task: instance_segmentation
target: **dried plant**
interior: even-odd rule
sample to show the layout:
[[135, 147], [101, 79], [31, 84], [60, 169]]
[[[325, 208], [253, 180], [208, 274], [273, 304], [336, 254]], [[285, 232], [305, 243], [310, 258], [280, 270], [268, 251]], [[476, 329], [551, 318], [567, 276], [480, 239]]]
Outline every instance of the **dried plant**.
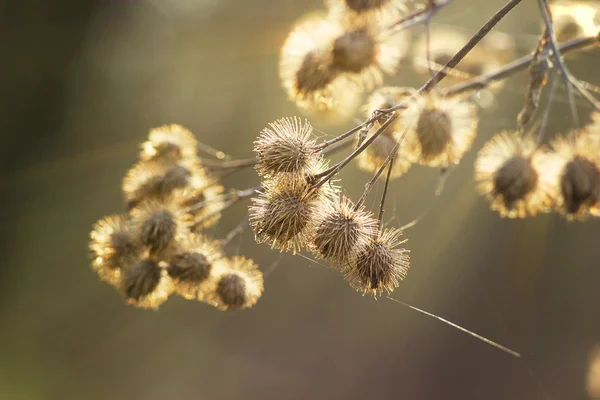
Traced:
[[[362, 94], [382, 84], [386, 75], [399, 74], [408, 67], [401, 62], [411, 44], [408, 36], [412, 27], [423, 24], [426, 33], [414, 42], [413, 57], [414, 71], [429, 79], [419, 88], [386, 86], [375, 89], [361, 109], [367, 119], [345, 133], [326, 141], [315, 137], [311, 123], [297, 117], [276, 119], [260, 132], [254, 144], [255, 159], [226, 161], [202, 159], [198, 156], [199, 141], [186, 129], [178, 125], [167, 125], [151, 130], [147, 141], [143, 143], [138, 163], [126, 174], [122, 187], [128, 214], [107, 217], [96, 223], [91, 234], [92, 267], [101, 279], [113, 285], [132, 306], [155, 309], [173, 293], [226, 310], [242, 310], [255, 305], [263, 291], [263, 274], [253, 261], [240, 256], [227, 257], [224, 246], [242, 230], [242, 224], [221, 241], [212, 238], [207, 231], [229, 207], [251, 198], [247, 220], [257, 241], [281, 252], [306, 253], [323, 260], [340, 272], [354, 290], [378, 296], [391, 293], [407, 277], [410, 259], [403, 231], [415, 225], [422, 216], [402, 228], [386, 227], [383, 217], [388, 185], [416, 163], [441, 170], [440, 184], [434, 195], [440, 196], [446, 174], [460, 163], [477, 136], [482, 91], [500, 92], [507, 77], [529, 67], [529, 81], [522, 110], [511, 126], [491, 137], [479, 152], [475, 164], [475, 180], [481, 193], [502, 217], [523, 218], [555, 211], [573, 221], [600, 216], [600, 105], [593, 85], [578, 80], [567, 68], [562, 55], [579, 50], [599, 48], [600, 28], [589, 15], [600, 11], [598, 3], [565, 2], [554, 4], [538, 0], [543, 32], [536, 47], [527, 55], [512, 61], [518, 49], [512, 36], [491, 30], [522, 1], [511, 0], [470, 38], [452, 30], [430, 29], [430, 22], [451, 0], [429, 0], [422, 3], [397, 0], [326, 0], [328, 11], [324, 17], [307, 19], [293, 28], [282, 46], [279, 73], [284, 92], [308, 116], [335, 114], [338, 119], [355, 116]], [[563, 81], [573, 112], [573, 131], [545, 142], [546, 126], [556, 84]], [[374, 173], [359, 200], [352, 201], [337, 174], [355, 159], [362, 170]], [[262, 182], [248, 189], [224, 191], [220, 177], [254, 165]], [[364, 201], [379, 178], [385, 182], [377, 216], [365, 206]], [[592, 107], [590, 123], [580, 129], [573, 97], [580, 96]], [[355, 146], [340, 162], [332, 163], [327, 157], [333, 152]], [[450, 324], [508, 352], [515, 353], [451, 323]], [[545, 112], [541, 113], [540, 99], [546, 94]]]

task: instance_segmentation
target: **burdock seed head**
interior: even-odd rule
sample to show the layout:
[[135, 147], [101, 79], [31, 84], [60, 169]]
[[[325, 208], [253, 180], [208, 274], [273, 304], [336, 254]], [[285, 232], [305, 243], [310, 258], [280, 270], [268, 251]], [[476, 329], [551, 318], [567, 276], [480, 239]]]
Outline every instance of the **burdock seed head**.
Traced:
[[189, 234], [190, 220], [188, 215], [171, 199], [162, 201], [147, 200], [131, 211], [131, 217], [138, 239], [141, 244], [149, 249], [151, 254], [160, 254], [169, 253], [177, 247], [177, 241]]
[[269, 124], [269, 126], [263, 130], [254, 143], [254, 150], [257, 155], [257, 162], [256, 168], [260, 176], [266, 177], [280, 173], [304, 173], [319, 154], [319, 148], [316, 142], [312, 137], [312, 125], [307, 121], [295, 117], [291, 118], [284, 118]]
[[142, 144], [142, 149], [140, 155], [140, 159], [144, 161], [161, 161], [165, 162], [185, 160], [194, 161], [197, 156], [197, 142], [192, 132], [181, 126], [176, 124], [171, 124], [158, 127], [150, 130], [148, 140]]
[[219, 244], [205, 236], [194, 234], [190, 234], [181, 241], [178, 251], [168, 258], [167, 262], [168, 264], [167, 269], [169, 276], [173, 279], [175, 286], [175, 291], [183, 297], [190, 300], [193, 299], [203, 300], [206, 296], [211, 287], [211, 281], [214, 281], [214, 265], [215, 261], [223, 258]]
[[589, 130], [576, 131], [566, 136], [558, 138], [551, 142], [552, 147], [559, 160], [558, 172], [555, 176], [556, 193], [555, 206], [557, 210], [571, 219], [584, 218], [590, 214], [596, 215], [600, 214], [600, 139]]
[[149, 199], [162, 199], [172, 194], [175, 190], [188, 188], [195, 185], [194, 182], [198, 180], [203, 181], [207, 179], [204, 171], [198, 162], [194, 161], [181, 161], [173, 163], [165, 162], [140, 162], [130, 169], [124, 178], [122, 187], [124, 196], [126, 200], [128, 209], [135, 207], [144, 200]]
[[122, 269], [125, 268], [138, 259], [141, 247], [137, 241], [135, 235], [131, 229], [127, 216], [123, 215], [112, 215], [99, 220], [94, 226], [90, 234], [90, 239], [89, 247], [92, 253], [92, 268], [102, 280], [115, 284], [119, 280]]
[[262, 295], [264, 284], [262, 272], [258, 268], [256, 264], [251, 260], [243, 257], [234, 257], [230, 259], [221, 259], [218, 263], [214, 289], [210, 294], [207, 301], [221, 310], [242, 310], [252, 307]]
[[312, 234], [311, 247], [313, 251], [317, 256], [325, 259], [337, 267], [342, 267], [354, 261], [357, 254], [367, 247], [371, 240], [376, 235], [378, 228], [378, 222], [370, 212], [365, 211], [363, 206], [356, 208], [352, 201], [345, 196], [338, 200], [326, 202], [326, 206], [318, 208], [313, 222], [315, 226], [310, 230]]
[[406, 241], [399, 240], [402, 232], [394, 229], [387, 229], [379, 232], [372, 237], [368, 245], [357, 254], [354, 260], [347, 268], [345, 272], [345, 278], [353, 288], [364, 293], [370, 292], [374, 295], [381, 294], [384, 290], [389, 294], [398, 286], [400, 281], [404, 279], [408, 271], [410, 258], [408, 254], [409, 250], [397, 247]]
[[125, 297], [130, 304], [136, 307], [156, 309], [167, 300], [173, 289], [173, 284], [164, 267], [159, 262], [147, 256], [142, 258], [124, 270], [121, 276], [120, 286]]
[[490, 203], [491, 209], [498, 211], [502, 217], [517, 218], [523, 218], [548, 210], [552, 202], [553, 190], [552, 178], [556, 165], [542, 149], [538, 149], [534, 139], [531, 135], [526, 135], [513, 131], [499, 133], [486, 143], [479, 153], [475, 163], [475, 179], [481, 193], [485, 195]]
[[464, 154], [470, 148], [476, 134], [478, 122], [477, 110], [474, 104], [468, 100], [457, 97], [441, 97], [432, 92], [414, 97], [406, 110], [400, 114], [399, 123], [399, 131], [406, 129], [405, 137], [408, 142], [417, 144], [420, 162], [425, 165], [432, 166], [447, 166], [458, 163]]
[[310, 236], [310, 223], [316, 212], [331, 195], [332, 185], [324, 184], [315, 190], [311, 189], [310, 177], [283, 174], [271, 178], [265, 181], [262, 189], [258, 196], [253, 198], [249, 211], [249, 219], [258, 243], [268, 242], [272, 248], [282, 251], [291, 251], [296, 252], [308, 244], [307, 240]]

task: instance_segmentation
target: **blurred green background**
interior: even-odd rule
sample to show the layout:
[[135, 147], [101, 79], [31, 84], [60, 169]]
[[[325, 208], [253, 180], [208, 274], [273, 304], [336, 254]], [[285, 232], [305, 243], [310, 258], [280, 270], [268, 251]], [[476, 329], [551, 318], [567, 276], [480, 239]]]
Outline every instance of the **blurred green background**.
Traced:
[[[278, 51], [294, 21], [309, 11], [323, 8], [321, 0], [83, 0], [6, 0], [0, 3], [1, 94], [0, 125], [3, 201], [0, 224], [5, 260], [0, 271], [0, 399], [359, 399], [586, 399], [585, 379], [589, 353], [600, 340], [600, 254], [598, 222], [568, 223], [554, 214], [520, 221], [501, 220], [477, 194], [472, 177], [475, 152], [496, 131], [512, 128], [523, 101], [526, 74], [515, 75], [497, 98], [497, 106], [481, 111], [480, 135], [424, 221], [406, 232], [412, 265], [409, 275], [392, 296], [453, 321], [523, 354], [521, 361], [435, 320], [383, 298], [376, 301], [353, 291], [337, 273], [301, 257], [286, 255], [281, 259], [265, 245], [256, 245], [248, 230], [228, 250], [251, 257], [265, 270], [279, 262], [266, 279], [264, 296], [252, 310], [230, 314], [174, 297], [156, 312], [129, 308], [109, 285], [100, 282], [88, 266], [88, 235], [93, 223], [104, 215], [124, 211], [119, 186], [149, 128], [174, 121], [192, 129], [201, 141], [240, 158], [251, 156], [253, 139], [269, 121], [299, 113], [280, 88], [277, 71]], [[386, 212], [391, 225], [400, 226], [418, 215], [429, 202], [437, 171], [415, 166], [407, 175], [393, 182]], [[457, 0], [434, 21], [472, 33], [503, 4], [503, 0]], [[521, 56], [534, 46], [540, 29], [535, 1], [524, 2], [497, 28], [514, 35]], [[598, 85], [599, 51], [568, 58], [573, 73]], [[356, 198], [370, 176], [351, 165], [341, 173], [343, 187]], [[567, 130], [572, 125], [562, 90], [551, 115], [550, 133]], [[241, 205], [227, 212], [213, 234], [221, 238], [244, 217], [246, 207]], [[244, 188], [259, 182], [253, 171], [245, 171], [226, 180], [228, 187]], [[411, 73], [408, 60], [390, 83], [417, 86], [424, 81]], [[343, 132], [350, 124], [335, 127], [314, 121], [316, 128], [329, 136]], [[578, 101], [582, 121], [588, 120], [589, 107]]]

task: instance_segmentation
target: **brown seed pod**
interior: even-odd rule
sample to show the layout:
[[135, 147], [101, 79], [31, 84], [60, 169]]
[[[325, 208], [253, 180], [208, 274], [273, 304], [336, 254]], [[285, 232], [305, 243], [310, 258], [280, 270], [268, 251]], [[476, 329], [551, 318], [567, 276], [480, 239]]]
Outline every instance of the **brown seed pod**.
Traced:
[[190, 234], [182, 240], [178, 250], [168, 258], [167, 272], [174, 282], [176, 292], [183, 297], [189, 300], [193, 299], [204, 300], [210, 290], [214, 290], [214, 266], [215, 262], [223, 257], [219, 244], [205, 236], [194, 234]]
[[582, 219], [590, 215], [600, 215], [600, 142], [597, 136], [585, 131], [576, 131], [566, 136], [557, 138], [551, 142], [551, 146], [555, 152], [558, 173], [554, 175], [554, 183], [556, 188], [555, 209], [564, 214], [570, 219]]
[[140, 259], [135, 263], [124, 269], [121, 275], [120, 286], [123, 294], [129, 304], [139, 308], [150, 309], [157, 309], [160, 305], [166, 301], [173, 290], [173, 283], [166, 270], [162, 264], [147, 256]]
[[99, 220], [94, 226], [90, 234], [90, 238], [89, 249], [91, 250], [93, 259], [91, 265], [92, 269], [97, 273], [100, 279], [108, 282], [114, 285], [119, 281], [122, 269], [134, 262], [138, 259], [141, 248], [134, 234], [131, 229], [127, 216], [123, 215], [112, 215]]
[[368, 245], [358, 253], [353, 261], [347, 268], [345, 272], [345, 278], [353, 288], [364, 293], [369, 292], [375, 296], [382, 293], [385, 290], [388, 294], [392, 292], [406, 276], [409, 266], [409, 262], [410, 258], [408, 254], [409, 250], [397, 247], [407, 240], [399, 240], [403, 232], [393, 229], [384, 229], [372, 237]]
[[517, 218], [523, 218], [547, 211], [552, 203], [553, 192], [552, 171], [557, 168], [557, 163], [552, 161], [544, 151], [537, 148], [534, 138], [529, 135], [525, 136], [519, 132], [509, 131], [499, 133], [486, 143], [479, 153], [475, 163], [475, 178], [480, 192], [485, 195], [490, 203], [491, 209], [499, 212], [502, 217]]
[[[307, 244], [307, 240], [310, 236], [310, 223], [316, 212], [332, 194], [334, 187], [329, 184], [324, 184], [315, 190], [311, 190], [311, 176], [300, 176], [292, 174], [280, 174], [263, 182], [263, 187], [261, 193], [252, 199], [252, 203], [249, 209], [249, 219], [258, 243], [268, 242], [272, 248], [282, 251], [291, 251], [295, 253]], [[323, 171], [325, 163], [318, 167], [313, 167], [315, 171]]]
[[568, 41], [583, 36], [596, 36], [600, 27], [599, 22], [594, 19], [600, 10], [600, 5], [596, 4], [579, 2], [575, 1], [561, 3], [554, 3], [549, 5], [551, 11], [554, 30], [557, 40], [560, 42]]
[[469, 150], [477, 132], [478, 119], [476, 106], [468, 100], [458, 97], [441, 97], [434, 93], [429, 93], [413, 97], [407, 109], [399, 115], [399, 130], [406, 130], [405, 137], [406, 142], [415, 145], [415, 150], [421, 164], [435, 167], [439, 166], [446, 167], [459, 162], [465, 152]]
[[176, 124], [170, 124], [161, 126], [150, 130], [148, 140], [142, 144], [140, 159], [143, 161], [158, 161], [169, 162], [185, 160], [192, 161], [196, 160], [197, 154], [197, 141], [192, 132], [181, 126]]
[[312, 234], [311, 249], [316, 256], [325, 259], [337, 267], [342, 267], [354, 261], [357, 254], [367, 247], [371, 240], [376, 235], [378, 228], [378, 222], [371, 213], [365, 210], [362, 206], [357, 209], [350, 199], [344, 196], [341, 199], [329, 202], [324, 202], [325, 207], [319, 207], [316, 211], [313, 221], [314, 226], [309, 230]]
[[171, 195], [175, 190], [201, 186], [206, 186], [209, 180], [204, 171], [198, 162], [181, 161], [176, 163], [154, 162], [140, 162], [130, 169], [124, 178], [122, 187], [124, 196], [126, 200], [128, 209], [135, 207], [144, 200], [149, 199], [157, 199], [159, 200]]
[[189, 228], [191, 224], [189, 216], [171, 199], [163, 201], [148, 200], [143, 202], [131, 211], [132, 222], [138, 239], [141, 244], [149, 249], [151, 254], [166, 254], [176, 249], [177, 241], [189, 234]]
[[216, 270], [214, 291], [209, 294], [208, 302], [218, 308], [225, 311], [234, 310], [242, 310], [252, 307], [258, 300], [262, 294], [264, 286], [263, 274], [252, 260], [241, 257], [234, 257], [230, 259], [221, 259], [216, 262], [217, 267]]
[[295, 117], [276, 120], [263, 130], [254, 143], [254, 150], [257, 156], [257, 162], [256, 169], [259, 175], [265, 177], [280, 173], [304, 173], [319, 154], [321, 150], [312, 136], [313, 127], [309, 122]]

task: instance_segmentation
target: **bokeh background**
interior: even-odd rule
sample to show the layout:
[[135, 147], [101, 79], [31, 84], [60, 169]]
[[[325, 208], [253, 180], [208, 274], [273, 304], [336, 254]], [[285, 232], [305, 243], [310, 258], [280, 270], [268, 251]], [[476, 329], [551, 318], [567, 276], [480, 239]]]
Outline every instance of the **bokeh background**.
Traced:
[[[0, 1], [0, 102], [0, 142], [2, 170], [0, 301], [0, 399], [359, 399], [585, 399], [590, 352], [600, 340], [600, 254], [598, 222], [568, 223], [554, 214], [521, 221], [501, 220], [476, 193], [472, 177], [475, 151], [498, 130], [512, 128], [523, 99], [526, 74], [514, 76], [497, 98], [497, 105], [481, 112], [480, 136], [423, 222], [406, 232], [413, 262], [409, 275], [392, 296], [439, 315], [522, 353], [519, 360], [433, 319], [384, 298], [376, 301], [353, 291], [337, 273], [302, 257], [272, 253], [266, 245], [256, 245], [248, 230], [227, 249], [251, 257], [269, 272], [263, 297], [255, 307], [244, 312], [226, 313], [175, 297], [155, 312], [129, 308], [111, 287], [100, 282], [88, 266], [87, 237], [93, 223], [104, 215], [123, 211], [120, 184], [149, 128], [174, 121], [194, 130], [200, 140], [238, 158], [252, 156], [252, 140], [269, 121], [298, 113], [280, 88], [277, 71], [279, 49], [294, 21], [309, 11], [323, 8], [321, 0], [60, 0]], [[387, 208], [388, 223], [397, 227], [418, 215], [431, 202], [437, 171], [415, 166], [405, 177], [393, 182]], [[434, 21], [471, 33], [503, 4], [503, 0], [457, 0]], [[535, 45], [539, 22], [535, 1], [524, 2], [497, 28], [516, 37], [519, 56]], [[570, 69], [580, 77], [600, 85], [598, 50], [569, 58]], [[563, 91], [559, 91], [551, 117], [549, 134], [571, 128]], [[345, 190], [357, 197], [370, 176], [351, 165], [340, 174]], [[228, 210], [213, 235], [223, 237], [244, 218], [245, 205]], [[226, 180], [227, 186], [245, 188], [258, 182], [253, 171], [244, 171]], [[387, 82], [415, 86], [423, 82], [407, 67]], [[335, 126], [313, 121], [324, 136], [342, 133], [350, 124]], [[577, 102], [582, 121], [589, 119], [589, 106]]]

